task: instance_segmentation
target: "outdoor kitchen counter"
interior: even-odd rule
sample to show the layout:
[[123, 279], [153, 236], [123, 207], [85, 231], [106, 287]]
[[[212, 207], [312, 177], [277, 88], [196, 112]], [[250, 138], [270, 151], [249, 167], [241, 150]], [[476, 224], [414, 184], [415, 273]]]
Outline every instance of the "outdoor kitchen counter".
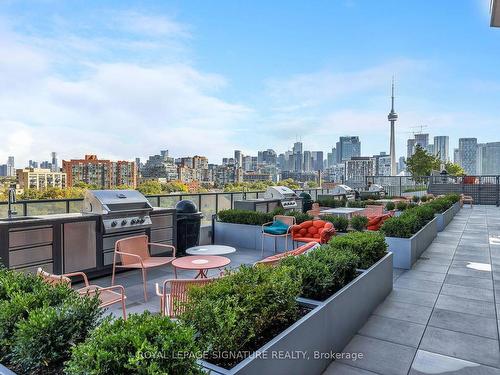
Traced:
[[[84, 213], [69, 213], [65, 214], [37, 215], [27, 219], [21, 216], [14, 217], [10, 220], [0, 219], [0, 263], [9, 268], [27, 272], [34, 272], [39, 266], [48, 272], [63, 273], [82, 271], [88, 273], [90, 277], [97, 277], [110, 273], [109, 249], [105, 249], [104, 245], [114, 248], [114, 242], [104, 238], [101, 229], [100, 215]], [[150, 214], [153, 224], [151, 228], [143, 229], [142, 233], [133, 233], [129, 234], [147, 234], [153, 242], [169, 243], [175, 245], [175, 209], [163, 208], [154, 208]]]

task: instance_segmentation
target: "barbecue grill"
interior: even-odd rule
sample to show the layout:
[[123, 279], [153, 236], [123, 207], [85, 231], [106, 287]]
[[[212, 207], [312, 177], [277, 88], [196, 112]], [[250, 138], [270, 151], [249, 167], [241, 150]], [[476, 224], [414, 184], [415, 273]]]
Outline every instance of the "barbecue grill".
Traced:
[[287, 187], [283, 186], [269, 186], [263, 196], [267, 199], [279, 199], [282, 207], [286, 210], [291, 209], [301, 209], [301, 204], [302, 200], [293, 190]]
[[152, 222], [149, 215], [153, 208], [145, 196], [135, 190], [89, 190], [85, 193], [82, 212], [101, 215], [102, 223], [103, 233], [110, 233], [123, 232], [138, 229], [151, 228]]

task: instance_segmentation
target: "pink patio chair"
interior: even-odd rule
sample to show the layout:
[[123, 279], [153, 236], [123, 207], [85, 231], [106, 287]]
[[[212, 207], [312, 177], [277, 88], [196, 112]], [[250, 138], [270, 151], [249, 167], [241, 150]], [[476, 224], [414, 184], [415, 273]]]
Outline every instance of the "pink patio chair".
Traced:
[[[264, 240], [266, 236], [274, 238], [275, 244], [275, 253], [276, 251], [276, 239], [279, 237], [285, 237], [285, 250], [288, 250], [288, 237], [291, 236], [291, 229], [296, 223], [296, 219], [294, 216], [280, 215], [275, 215], [272, 222], [270, 222], [263, 224], [261, 229], [262, 247], [261, 258], [264, 254]], [[273, 224], [278, 221], [288, 226], [288, 230], [283, 234], [274, 234], [264, 232], [266, 226], [269, 226]]]
[[65, 284], [71, 287], [71, 281], [70, 277], [80, 276], [83, 279], [85, 286], [75, 290], [81, 295], [88, 295], [92, 296], [97, 294], [100, 301], [99, 307], [103, 308], [116, 303], [121, 303], [122, 307], [122, 313], [125, 320], [127, 319], [125, 303], [125, 299], [126, 299], [124, 287], [119, 285], [108, 287], [103, 287], [96, 285], [89, 284], [86, 274], [82, 272], [77, 272], [60, 275], [51, 274], [45, 271], [41, 268], [38, 268], [37, 273], [47, 283], [52, 285]]
[[[115, 275], [115, 268], [124, 268], [141, 269], [142, 273], [144, 294], [145, 301], [147, 301], [146, 269], [164, 266], [172, 262], [175, 258], [176, 250], [174, 246], [164, 244], [152, 243], [148, 242], [148, 235], [140, 235], [126, 238], [116, 241], [113, 260], [112, 281], [112, 285], [114, 285]], [[172, 257], [151, 257], [149, 250], [149, 246], [154, 246], [167, 248], [172, 251]], [[117, 254], [121, 263], [122, 264], [117, 264]], [[175, 267], [174, 269], [175, 278], [177, 277]]]
[[[160, 298], [160, 310], [162, 316], [167, 316], [171, 318], [177, 317], [185, 311], [184, 303], [188, 301], [188, 296], [187, 291], [190, 286], [198, 285], [202, 286], [210, 283], [216, 278], [207, 278], [205, 279], [169, 279], [164, 281], [162, 291], [160, 291], [160, 287], [158, 283], [156, 283], [156, 293]], [[171, 290], [168, 294], [167, 290]], [[170, 286], [170, 288], [166, 287]]]

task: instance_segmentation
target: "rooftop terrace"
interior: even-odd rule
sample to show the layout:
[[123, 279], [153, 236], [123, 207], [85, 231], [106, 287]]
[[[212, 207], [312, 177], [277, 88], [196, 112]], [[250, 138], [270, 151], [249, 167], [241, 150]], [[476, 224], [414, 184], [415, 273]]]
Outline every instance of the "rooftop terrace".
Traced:
[[[343, 351], [353, 353], [363, 353], [364, 358], [355, 361], [341, 360], [331, 364], [324, 374], [398, 374], [500, 374], [499, 330], [500, 326], [500, 209], [492, 206], [476, 206], [462, 209], [444, 231], [439, 233], [434, 241], [410, 270], [394, 270], [394, 290], [378, 308]], [[138, 271], [123, 272], [117, 276], [117, 282], [125, 286], [127, 291], [127, 308], [129, 312], [140, 312], [145, 309], [155, 312], [159, 312], [159, 299], [154, 294], [153, 284], [174, 276], [169, 266], [166, 270], [154, 270], [149, 273], [148, 292], [149, 302], [144, 302], [141, 277]], [[236, 253], [228, 255], [231, 260], [231, 267], [253, 263], [261, 257], [260, 250], [248, 249], [239, 249]], [[110, 285], [110, 277], [95, 281], [101, 285]], [[180, 271], [179, 277], [192, 277], [194, 272]], [[110, 311], [118, 316], [122, 313], [119, 307], [113, 307]]]

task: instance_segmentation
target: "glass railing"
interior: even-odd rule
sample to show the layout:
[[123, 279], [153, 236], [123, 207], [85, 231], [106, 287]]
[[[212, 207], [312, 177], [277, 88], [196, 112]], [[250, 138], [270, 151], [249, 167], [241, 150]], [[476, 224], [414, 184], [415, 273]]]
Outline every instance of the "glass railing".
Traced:
[[[264, 193], [263, 191], [254, 191], [250, 192], [228, 192], [185, 194], [151, 195], [146, 196], [148, 200], [154, 207], [174, 208], [177, 202], [182, 199], [192, 200], [204, 215], [203, 221], [207, 223], [211, 221], [212, 216], [222, 210], [233, 208], [235, 201], [242, 200], [262, 198]], [[58, 200], [34, 200], [18, 201], [14, 207], [18, 215], [28, 215], [32, 216], [54, 214], [81, 212], [83, 204], [83, 199], [60, 199]], [[305, 190], [297, 190], [297, 195], [305, 191], [311, 195], [314, 200], [318, 195], [330, 193], [328, 189], [307, 189]], [[0, 202], [0, 217], [7, 217], [7, 202]]]

